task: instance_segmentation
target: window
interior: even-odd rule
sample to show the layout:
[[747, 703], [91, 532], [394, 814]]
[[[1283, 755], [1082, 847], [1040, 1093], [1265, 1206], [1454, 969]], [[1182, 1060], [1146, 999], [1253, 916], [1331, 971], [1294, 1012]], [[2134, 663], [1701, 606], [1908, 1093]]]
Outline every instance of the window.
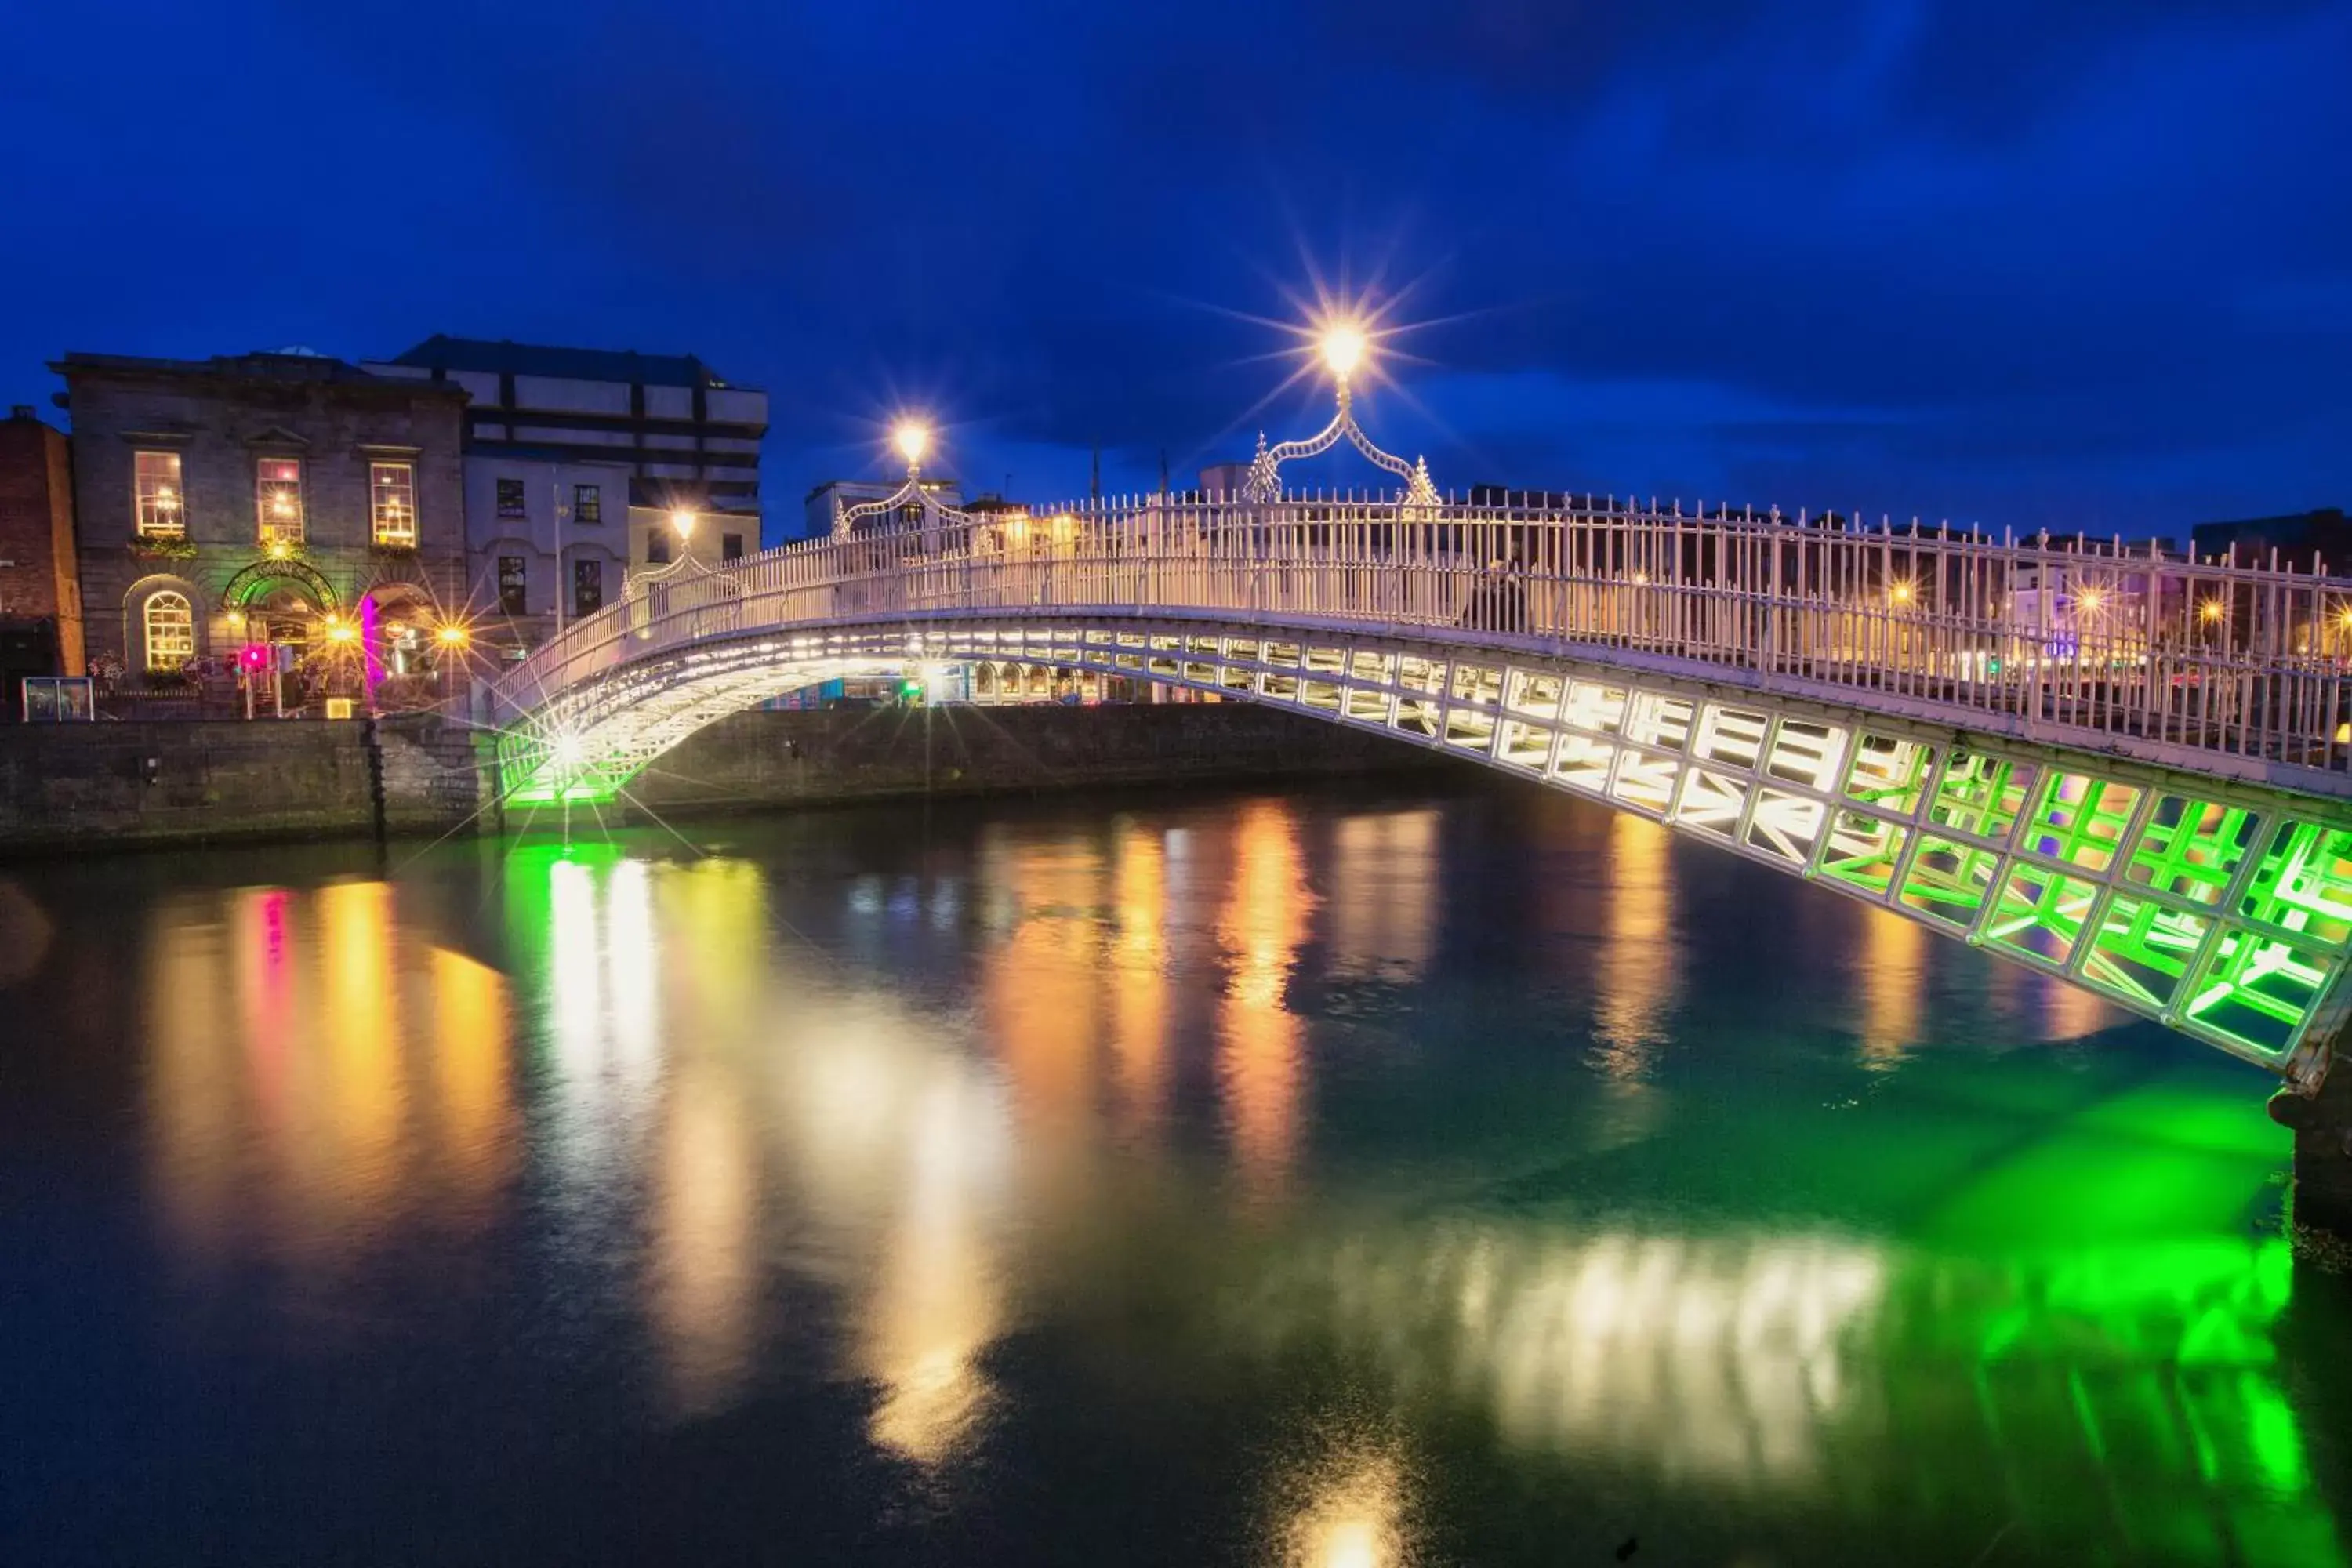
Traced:
[[722, 560], [726, 562], [740, 561], [744, 555], [744, 535], [731, 532], [721, 536]]
[[502, 555], [498, 558], [497, 580], [499, 607], [502, 613], [511, 617], [527, 615], [527, 560], [521, 556]]
[[583, 559], [573, 562], [573, 616], [579, 618], [593, 615], [603, 605], [602, 563], [600, 560]]
[[146, 668], [155, 671], [176, 670], [188, 663], [194, 656], [194, 623], [190, 601], [185, 595], [170, 590], [152, 594], [142, 607]]
[[144, 538], [184, 538], [187, 530], [182, 487], [182, 457], [176, 452], [140, 451], [135, 454], [135, 532]]
[[263, 458], [257, 466], [257, 496], [259, 542], [263, 544], [300, 544], [305, 535], [300, 460], [297, 458]]
[[646, 559], [648, 564], [659, 565], [670, 563], [671, 559], [669, 538], [658, 522], [647, 531]]
[[404, 462], [378, 462], [371, 464], [372, 535], [376, 545], [414, 549], [417, 542], [413, 465]]
[[497, 515], [501, 518], [524, 518], [527, 514], [525, 480], [520, 479], [500, 478], [496, 480], [496, 504]]
[[594, 484], [574, 484], [573, 519], [576, 522], [584, 525], [601, 525], [601, 504], [599, 486]]

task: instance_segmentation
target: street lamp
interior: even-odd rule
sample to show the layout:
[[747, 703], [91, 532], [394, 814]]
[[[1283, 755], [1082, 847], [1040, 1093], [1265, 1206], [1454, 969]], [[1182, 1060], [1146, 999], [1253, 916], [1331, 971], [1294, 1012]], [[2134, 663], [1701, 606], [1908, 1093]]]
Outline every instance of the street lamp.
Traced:
[[1318, 349], [1324, 363], [1340, 383], [1345, 384], [1363, 362], [1368, 353], [1368, 339], [1362, 329], [1351, 321], [1342, 321], [1327, 326], [1320, 336]]
[[907, 462], [910, 478], [916, 474], [930, 445], [931, 434], [928, 426], [917, 420], [902, 420], [892, 432], [892, 443]]
[[698, 520], [697, 512], [687, 509], [677, 509], [670, 512], [669, 521], [678, 538], [682, 555], [690, 555], [691, 536]]

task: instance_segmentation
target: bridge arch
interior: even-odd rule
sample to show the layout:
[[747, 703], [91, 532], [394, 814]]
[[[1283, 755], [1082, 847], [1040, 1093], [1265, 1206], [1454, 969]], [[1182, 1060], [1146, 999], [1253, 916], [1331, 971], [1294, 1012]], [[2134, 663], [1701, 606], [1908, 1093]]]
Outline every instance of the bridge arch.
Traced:
[[716, 632], [581, 679], [538, 710], [532, 737], [509, 746], [521, 799], [601, 798], [698, 728], [800, 684], [954, 664], [1021, 674], [1067, 669], [1167, 684], [1363, 728], [1612, 805], [2053, 976], [2295, 1080], [2316, 1071], [2339, 1017], [2346, 939], [2352, 936], [2352, 829], [2325, 803], [2112, 755], [1672, 669], [1658, 663], [1536, 648], [1514, 632], [1338, 625], [1302, 616], [1034, 610], [849, 620], [802, 632]]

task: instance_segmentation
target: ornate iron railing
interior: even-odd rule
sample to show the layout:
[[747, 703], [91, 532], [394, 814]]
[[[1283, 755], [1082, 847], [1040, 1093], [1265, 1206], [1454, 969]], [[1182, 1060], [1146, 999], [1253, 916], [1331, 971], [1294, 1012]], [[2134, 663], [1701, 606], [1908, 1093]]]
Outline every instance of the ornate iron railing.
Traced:
[[2146, 755], [2330, 794], [2352, 794], [2352, 579], [2325, 575], [2322, 563], [2194, 561], [2102, 542], [2017, 541], [1948, 531], [1636, 507], [1429, 504], [1299, 494], [1269, 502], [1156, 496], [982, 518], [953, 512], [773, 550], [722, 569], [671, 575], [568, 627], [495, 684], [496, 717], [510, 723], [583, 680], [626, 663], [707, 641], [780, 629], [1019, 609], [1256, 617], [1271, 624], [1369, 626], [1528, 649], [1670, 662], [1798, 696], [1834, 695], [1960, 726], [1993, 723], [2063, 743], [2126, 746]]

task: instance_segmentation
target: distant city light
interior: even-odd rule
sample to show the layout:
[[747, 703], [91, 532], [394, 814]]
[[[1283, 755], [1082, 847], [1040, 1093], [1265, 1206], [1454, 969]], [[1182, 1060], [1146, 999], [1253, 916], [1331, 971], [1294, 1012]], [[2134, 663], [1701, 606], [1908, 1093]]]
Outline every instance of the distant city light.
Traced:
[[1915, 593], [1914, 584], [1907, 580], [1898, 580], [1891, 586], [1890, 595], [1895, 604], [1906, 605], [1912, 602]]
[[446, 623], [438, 628], [436, 636], [439, 642], [445, 646], [461, 648], [470, 641], [470, 633], [466, 626], [454, 623]]
[[2095, 588], [2085, 588], [2077, 595], [2077, 604], [2080, 611], [2096, 616], [2105, 606], [2105, 595], [2102, 590]]
[[2222, 617], [2223, 606], [2219, 599], [2209, 597], [2200, 602], [2198, 613], [2200, 620], [2209, 623], [2217, 622]]
[[350, 644], [359, 637], [359, 628], [344, 619], [331, 617], [326, 624], [326, 633], [331, 641], [339, 644]]

